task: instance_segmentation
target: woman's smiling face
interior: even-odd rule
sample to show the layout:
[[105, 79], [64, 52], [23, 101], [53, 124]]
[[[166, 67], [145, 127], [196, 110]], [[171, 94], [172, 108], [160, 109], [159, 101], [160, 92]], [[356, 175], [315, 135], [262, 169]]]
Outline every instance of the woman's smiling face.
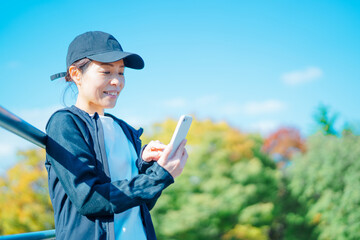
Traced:
[[[125, 84], [124, 73], [124, 64], [123, 60], [110, 63], [105, 63], [94, 61], [91, 62], [84, 72], [79, 72], [73, 76], [72, 76], [79, 90], [76, 106], [90, 114], [97, 112], [103, 116], [105, 108], [111, 108], [115, 107], [117, 99]], [[68, 71], [71, 71], [70, 67]]]

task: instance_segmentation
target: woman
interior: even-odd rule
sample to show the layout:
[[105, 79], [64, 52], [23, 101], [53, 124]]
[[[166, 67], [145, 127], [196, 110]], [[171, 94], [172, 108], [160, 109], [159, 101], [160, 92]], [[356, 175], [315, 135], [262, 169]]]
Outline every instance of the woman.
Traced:
[[56, 234], [56, 239], [156, 239], [149, 211], [154, 206], [162, 191], [174, 182], [174, 178], [180, 175], [188, 157], [185, 147], [186, 139], [182, 142], [173, 157], [168, 158], [173, 146], [163, 144], [158, 141], [152, 141], [141, 149], [141, 142], [139, 138], [142, 133], [142, 129], [136, 130], [125, 122], [109, 114], [104, 113], [104, 109], [115, 107], [117, 99], [125, 84], [124, 73], [125, 67], [136, 69], [141, 69], [145, 66], [142, 58], [136, 54], [124, 52], [119, 43], [112, 35], [99, 31], [83, 33], [76, 37], [69, 46], [67, 57], [67, 72], [51, 76], [52, 80], [62, 77], [75, 83], [78, 89], [76, 105], [59, 110], [52, 115], [48, 122], [46, 129], [48, 136], [47, 145], [46, 166], [48, 173], [49, 189], [54, 211]]

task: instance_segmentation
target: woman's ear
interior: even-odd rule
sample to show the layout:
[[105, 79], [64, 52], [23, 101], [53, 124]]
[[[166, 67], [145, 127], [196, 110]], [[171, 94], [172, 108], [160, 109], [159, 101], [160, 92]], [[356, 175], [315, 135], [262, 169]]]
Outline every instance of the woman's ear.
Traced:
[[81, 72], [78, 68], [74, 66], [70, 66], [69, 68], [69, 72], [70, 76], [72, 79], [76, 84], [77, 85], [81, 85]]

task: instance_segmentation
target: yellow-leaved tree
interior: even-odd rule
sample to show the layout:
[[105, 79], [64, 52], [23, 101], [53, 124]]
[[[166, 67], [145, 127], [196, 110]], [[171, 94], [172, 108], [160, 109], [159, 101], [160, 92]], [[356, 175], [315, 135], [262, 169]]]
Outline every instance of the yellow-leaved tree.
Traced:
[[4, 235], [11, 234], [52, 229], [54, 228], [53, 210], [48, 192], [47, 181], [47, 173], [44, 165], [45, 157], [45, 151], [42, 149], [31, 149], [33, 150], [21, 151], [18, 154], [19, 159], [18, 163], [8, 170], [4, 176], [0, 177], [0, 235]]

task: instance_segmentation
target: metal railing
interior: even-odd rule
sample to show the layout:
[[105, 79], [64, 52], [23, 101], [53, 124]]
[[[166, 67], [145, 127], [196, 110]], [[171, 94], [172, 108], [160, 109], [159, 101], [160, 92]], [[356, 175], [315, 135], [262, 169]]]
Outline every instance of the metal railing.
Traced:
[[47, 230], [45, 231], [33, 232], [18, 234], [11, 235], [5, 236], [0, 236], [0, 240], [31, 240], [50, 239], [55, 239], [55, 230]]
[[[46, 134], [7, 110], [0, 105], [0, 126], [9, 131], [33, 143], [42, 148], [46, 149], [46, 140], [47, 136]], [[0, 240], [32, 240], [51, 239], [55, 239], [55, 230], [47, 230], [45, 231], [33, 232], [4, 236], [0, 236]]]
[[26, 122], [19, 117], [8, 111], [0, 105], [0, 126], [13, 133], [37, 145], [42, 148], [46, 149], [46, 139], [47, 135], [45, 133]]

